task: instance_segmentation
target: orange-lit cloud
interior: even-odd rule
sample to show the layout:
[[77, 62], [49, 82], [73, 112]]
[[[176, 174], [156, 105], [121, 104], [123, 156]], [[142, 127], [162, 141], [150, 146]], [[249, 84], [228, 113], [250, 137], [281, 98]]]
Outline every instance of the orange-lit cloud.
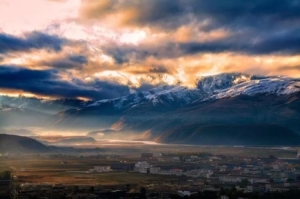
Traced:
[[[145, 85], [155, 86], [159, 85], [180, 83], [185, 86], [193, 87], [199, 76], [233, 71], [264, 75], [284, 75], [294, 77], [300, 77], [300, 36], [299, 23], [300, 19], [299, 4], [289, 1], [268, 0], [264, 1], [255, 1], [250, 4], [238, 0], [234, 0], [226, 4], [221, 4], [216, 0], [189, 0], [166, 0], [156, 1], [142, 0], [138, 1], [104, 0], [98, 1], [88, 0], [7, 0], [2, 0], [0, 6], [0, 73], [6, 74], [10, 67], [12, 73], [20, 69], [27, 69], [26, 73], [42, 74], [48, 77], [37, 80], [33, 77], [32, 81], [52, 82], [57, 90], [61, 87], [71, 93], [56, 92], [52, 86], [53, 93], [43, 92], [36, 88], [28, 88], [23, 85], [10, 86], [2, 82], [0, 86], [3, 93], [56, 97], [100, 98], [121, 96]], [[113, 87], [118, 91], [111, 95], [107, 92]], [[21, 78], [24, 71], [11, 77]]]

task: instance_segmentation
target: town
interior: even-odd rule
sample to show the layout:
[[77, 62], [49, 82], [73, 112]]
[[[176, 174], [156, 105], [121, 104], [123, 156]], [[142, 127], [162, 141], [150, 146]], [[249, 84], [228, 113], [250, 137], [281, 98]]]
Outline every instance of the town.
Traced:
[[37, 198], [49, 199], [64, 198], [84, 198], [88, 199], [105, 198], [109, 199], [126, 198], [217, 198], [225, 199], [236, 198], [287, 198], [298, 198], [300, 193], [300, 161], [299, 154], [293, 158], [279, 158], [272, 155], [264, 157], [217, 155], [202, 152], [198, 153], [152, 153], [148, 152], [135, 156], [103, 155], [87, 155], [53, 154], [1, 155], [1, 162], [9, 166], [9, 171], [4, 171], [0, 178], [0, 198], [28, 199]]

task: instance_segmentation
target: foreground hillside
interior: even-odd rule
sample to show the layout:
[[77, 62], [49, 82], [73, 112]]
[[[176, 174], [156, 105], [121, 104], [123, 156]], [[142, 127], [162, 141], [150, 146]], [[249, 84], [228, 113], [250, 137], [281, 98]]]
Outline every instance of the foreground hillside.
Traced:
[[0, 134], [0, 153], [38, 153], [47, 152], [49, 151], [48, 147], [33, 139], [27, 137], [19, 136], [14, 135]]

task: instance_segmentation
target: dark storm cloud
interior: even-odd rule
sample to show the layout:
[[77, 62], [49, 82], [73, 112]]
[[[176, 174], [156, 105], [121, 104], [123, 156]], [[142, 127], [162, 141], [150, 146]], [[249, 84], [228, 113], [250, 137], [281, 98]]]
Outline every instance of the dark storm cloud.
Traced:
[[264, 27], [268, 28], [271, 26], [277, 26], [284, 25], [285, 22], [288, 25], [295, 24], [299, 25], [300, 13], [300, 0], [263, 0], [265, 1], [257, 0], [248, 1], [232, 0], [225, 1], [211, 0], [190, 0], [192, 1], [186, 1], [187, 5], [192, 2], [191, 12], [196, 16], [200, 16], [206, 17], [213, 20], [216, 26], [227, 26], [233, 28], [240, 28], [244, 27], [249, 28], [255, 28], [258, 24], [260, 29]]
[[82, 68], [82, 66], [88, 63], [88, 59], [86, 56], [82, 55], [68, 55], [70, 56], [60, 58], [52, 59], [53, 60], [43, 61], [35, 64], [38, 65], [43, 65], [59, 69], [78, 69]]
[[[180, 0], [153, 0], [151, 1], [143, 0], [138, 3], [137, 8], [138, 8], [137, 13], [137, 17], [127, 22], [130, 23], [147, 26], [150, 25], [157, 25], [162, 26], [162, 25], [166, 28], [177, 26], [178, 23], [184, 23], [185, 19], [183, 15], [183, 14], [188, 11], [186, 10], [187, 8], [182, 5], [182, 1]], [[176, 15], [177, 21], [174, 21], [174, 15], [175, 17]], [[181, 18], [177, 17], [177, 16], [181, 16]]]
[[47, 49], [55, 51], [59, 51], [61, 50], [63, 45], [68, 41], [55, 35], [49, 35], [44, 33], [38, 32], [32, 32], [27, 34], [26, 33], [25, 37], [17, 37], [12, 35], [1, 33], [0, 34], [0, 53], [5, 54], [5, 53], [23, 51], [29, 51], [33, 49]]
[[152, 56], [157, 58], [172, 57], [176, 57], [176, 52], [175, 54], [176, 48], [178, 48], [175, 43], [159, 43], [143, 44], [137, 45], [139, 46], [132, 44], [125, 44], [111, 43], [108, 45], [106, 45], [102, 47], [103, 52], [108, 55], [109, 55], [114, 59], [115, 63], [120, 65], [125, 64], [132, 62], [144, 62], [147, 57]]
[[299, 54], [300, 16], [300, 0], [255, 0], [251, 1], [231, 0], [224, 1], [214, 0], [144, 0], [136, 1], [106, 0], [105, 3], [97, 3], [91, 0], [84, 0], [82, 6], [82, 12], [85, 18], [100, 20], [106, 16], [121, 13], [125, 10], [132, 11], [124, 25], [135, 25], [139, 27], [147, 27], [156, 29], [157, 28], [164, 32], [175, 32], [178, 28], [190, 25], [200, 31], [208, 32], [221, 29], [227, 31], [231, 34], [225, 39], [206, 42], [176, 43], [153, 43], [152, 46], [117, 46], [103, 49], [114, 58], [117, 64], [122, 64], [127, 63], [133, 60], [141, 60], [148, 56], [163, 57], [176, 57], [188, 54], [202, 53], [237, 52], [248, 54]]
[[81, 64], [86, 64], [88, 61], [87, 57], [83, 55], [70, 55], [68, 58], [70, 61]]
[[234, 36], [227, 38], [215, 41], [209, 42], [194, 42], [177, 44], [180, 50], [180, 55], [185, 55], [206, 52], [218, 53], [223, 52], [235, 52], [249, 54], [257, 55], [264, 54], [288, 54], [292, 55], [300, 53], [300, 29], [299, 29], [282, 32], [277, 32], [269, 34], [263, 34], [256, 36], [250, 37], [252, 36], [246, 33], [242, 36], [238, 37]]
[[[192, 55], [200, 53], [215, 53], [232, 52], [251, 55], [266, 55], [270, 54], [293, 55], [300, 54], [300, 28], [296, 29], [267, 33], [260, 33], [256, 35], [252, 35], [252, 31], [251, 33], [234, 34], [225, 38], [212, 41], [194, 42], [184, 42], [180, 43], [168, 42], [164, 44], [158, 43], [138, 46], [132, 45], [111, 45], [109, 50], [105, 52], [115, 58], [116, 54], [124, 59], [122, 63], [126, 63], [125, 58], [129, 62], [135, 61], [137, 62], [146, 59], [149, 55], [158, 59], [169, 58], [175, 58]], [[165, 72], [162, 67], [157, 68], [157, 72]], [[117, 60], [116, 62], [120, 64]]]
[[[131, 11], [127, 12], [133, 15], [127, 17], [129, 18], [122, 23], [133, 25], [144, 26], [162, 25], [165, 27], [169, 27], [178, 26], [176, 25], [180, 20], [182, 24], [186, 20], [182, 20], [187, 8], [184, 4], [184, 0], [153, 0], [149, 1], [147, 0], [133, 1], [111, 0], [96, 1], [90, 0], [82, 0], [82, 6], [81, 13], [84, 18], [89, 19], [101, 19], [108, 15], [114, 15], [126, 11]], [[174, 15], [177, 19], [177, 21], [174, 21]]]
[[[129, 49], [119, 49], [115, 48], [117, 49], [109, 49], [107, 52], [107, 53], [112, 55], [113, 58], [117, 64], [121, 64], [125, 63], [129, 61], [128, 55], [131, 54], [131, 50]], [[123, 51], [124, 50], [126, 51]]]
[[130, 62], [132, 60], [137, 60], [141, 61], [145, 59], [147, 56], [151, 56], [151, 52], [147, 49], [148, 47], [147, 46], [139, 45], [139, 46], [127, 44], [125, 45], [119, 45], [116, 43], [111, 43], [111, 44], [104, 46], [103, 46], [102, 50], [107, 54], [111, 55], [115, 62], [116, 63], [121, 65], [122, 64]]
[[8, 66], [2, 65], [0, 68], [0, 88], [11, 89], [15, 89], [24, 91], [40, 95], [53, 96], [58, 97], [69, 98], [84, 97], [92, 99], [103, 99], [114, 98], [122, 96], [129, 93], [130, 89], [126, 86], [121, 85], [117, 83], [101, 81], [97, 80], [87, 83], [77, 79], [74, 79], [70, 82], [59, 79], [58, 71], [54, 70], [32, 70], [15, 66]]
[[118, 0], [106, 0], [97, 2], [92, 0], [84, 0], [82, 3], [82, 16], [89, 19], [96, 19], [100, 20], [105, 16], [110, 14], [112, 15], [128, 10], [134, 12], [125, 23], [134, 24], [141, 26], [158, 26], [162, 28], [167, 28], [171, 26], [173, 28], [181, 26], [193, 21], [203, 21], [209, 19], [213, 21], [212, 26], [229, 26], [233, 27], [244, 26], [251, 28], [251, 25], [257, 24], [266, 25], [272, 23], [277, 24], [282, 22], [293, 23], [299, 23], [300, 11], [300, 0], [254, 0], [250, 1], [232, 0], [223, 1], [215, 0], [142, 0], [136, 1], [130, 0], [126, 1]]

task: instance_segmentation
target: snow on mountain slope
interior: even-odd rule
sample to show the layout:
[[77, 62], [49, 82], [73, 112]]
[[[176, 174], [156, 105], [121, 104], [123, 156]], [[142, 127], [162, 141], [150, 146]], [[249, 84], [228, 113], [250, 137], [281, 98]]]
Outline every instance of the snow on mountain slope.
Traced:
[[266, 94], [285, 95], [294, 93], [300, 91], [300, 81], [298, 80], [285, 77], [268, 77], [264, 79], [257, 79], [254, 77], [244, 82], [237, 84], [234, 85], [228, 88], [219, 90], [215, 90], [213, 95], [210, 96], [209, 99], [219, 99], [238, 96], [239, 95], [246, 95], [253, 96], [259, 94]]
[[166, 103], [171, 104], [171, 103], [178, 104], [181, 106], [197, 101], [205, 101], [213, 99], [218, 99], [238, 96], [239, 95], [248, 95], [252, 96], [258, 94], [269, 94], [284, 95], [294, 93], [300, 91], [300, 80], [286, 77], [265, 77], [251, 76], [247, 74], [237, 73], [226, 73], [222, 74], [199, 78], [196, 89], [191, 89], [181, 86], [166, 86], [155, 88], [150, 90], [132, 94], [120, 98], [100, 100], [89, 104], [85, 107], [106, 106], [109, 104], [113, 106], [117, 109], [132, 107], [145, 103], [152, 103], [153, 106]]
[[199, 90], [204, 92], [209, 95], [212, 95], [216, 93], [220, 92], [225, 89], [231, 88], [233, 86], [243, 83], [248, 82], [251, 80], [251, 76], [246, 74], [238, 73], [225, 73], [216, 75], [210, 76], [208, 76], [202, 77], [198, 79], [197, 87]]
[[108, 104], [113, 104], [114, 108], [120, 109], [129, 107], [133, 107], [139, 104], [151, 102], [155, 106], [159, 104], [168, 103], [179, 103], [182, 105], [187, 104], [199, 99], [204, 95], [197, 89], [189, 89], [185, 87], [181, 86], [164, 86], [141, 92], [132, 94], [119, 98], [108, 100], [100, 100], [86, 106], [88, 107], [97, 106]]

